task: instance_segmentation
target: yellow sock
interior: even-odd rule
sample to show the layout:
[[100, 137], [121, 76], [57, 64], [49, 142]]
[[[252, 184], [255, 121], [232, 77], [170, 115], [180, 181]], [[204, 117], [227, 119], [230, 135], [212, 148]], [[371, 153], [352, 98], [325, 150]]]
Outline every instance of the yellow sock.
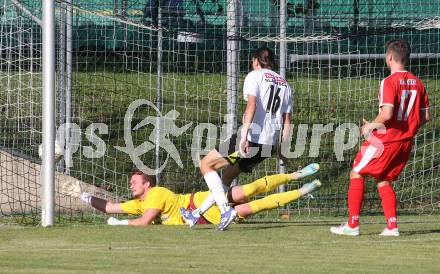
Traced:
[[297, 190], [293, 190], [293, 191], [284, 192], [284, 193], [273, 194], [261, 199], [256, 200], [249, 203], [249, 205], [251, 208], [253, 213], [257, 213], [266, 210], [272, 209], [283, 206], [301, 197], [301, 193]]
[[288, 174], [277, 174], [275, 175], [267, 176], [259, 179], [251, 183], [242, 186], [243, 190], [245, 194], [248, 198], [256, 195], [261, 193], [268, 192], [273, 190], [277, 187], [286, 183], [289, 182], [290, 178]]

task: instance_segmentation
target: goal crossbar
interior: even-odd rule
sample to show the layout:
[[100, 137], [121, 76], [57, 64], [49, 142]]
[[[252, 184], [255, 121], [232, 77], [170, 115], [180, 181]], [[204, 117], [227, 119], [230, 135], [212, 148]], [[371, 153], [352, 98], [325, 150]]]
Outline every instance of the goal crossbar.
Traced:
[[[322, 54], [308, 55], [290, 54], [289, 57], [290, 63], [293, 63], [301, 61], [323, 61], [346, 60], [355, 60], [376, 59], [384, 59], [386, 54]], [[436, 59], [440, 58], [440, 53], [415, 53], [411, 54], [410, 58], [415, 59]]]

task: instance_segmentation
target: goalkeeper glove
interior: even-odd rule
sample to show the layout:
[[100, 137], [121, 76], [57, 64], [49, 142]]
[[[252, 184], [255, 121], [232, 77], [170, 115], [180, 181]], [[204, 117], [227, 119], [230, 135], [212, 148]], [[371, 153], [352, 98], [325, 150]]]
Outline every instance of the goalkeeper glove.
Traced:
[[129, 225], [129, 220], [119, 220], [113, 217], [111, 217], [107, 220], [107, 224], [110, 225]]
[[82, 192], [80, 196], [80, 199], [84, 202], [90, 204], [91, 204], [91, 198], [93, 197], [92, 194], [86, 192]]

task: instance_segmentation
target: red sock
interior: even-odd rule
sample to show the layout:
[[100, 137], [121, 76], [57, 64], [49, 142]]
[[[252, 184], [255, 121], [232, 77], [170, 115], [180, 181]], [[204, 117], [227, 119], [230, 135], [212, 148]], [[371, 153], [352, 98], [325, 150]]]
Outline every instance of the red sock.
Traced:
[[349, 215], [348, 226], [352, 228], [359, 226], [359, 217], [364, 197], [364, 185], [365, 179], [363, 178], [357, 178], [353, 179], [350, 179], [350, 182], [348, 194], [348, 207]]
[[397, 217], [396, 208], [396, 195], [391, 185], [387, 185], [380, 187], [378, 190], [382, 201], [382, 205], [385, 217], [387, 220], [387, 227], [388, 229], [392, 229], [397, 228], [397, 224], [396, 215]]

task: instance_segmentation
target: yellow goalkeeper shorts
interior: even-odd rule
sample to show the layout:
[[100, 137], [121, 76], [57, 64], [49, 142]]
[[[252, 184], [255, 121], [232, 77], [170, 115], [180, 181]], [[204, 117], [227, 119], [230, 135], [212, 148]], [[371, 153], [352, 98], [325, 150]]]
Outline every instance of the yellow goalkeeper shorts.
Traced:
[[[220, 220], [220, 211], [217, 205], [214, 204], [211, 208], [206, 211], [203, 215], [205, 219], [213, 224], [219, 224]], [[193, 199], [194, 205], [198, 208], [210, 193], [209, 191], [205, 191], [203, 192], [196, 192]]]

